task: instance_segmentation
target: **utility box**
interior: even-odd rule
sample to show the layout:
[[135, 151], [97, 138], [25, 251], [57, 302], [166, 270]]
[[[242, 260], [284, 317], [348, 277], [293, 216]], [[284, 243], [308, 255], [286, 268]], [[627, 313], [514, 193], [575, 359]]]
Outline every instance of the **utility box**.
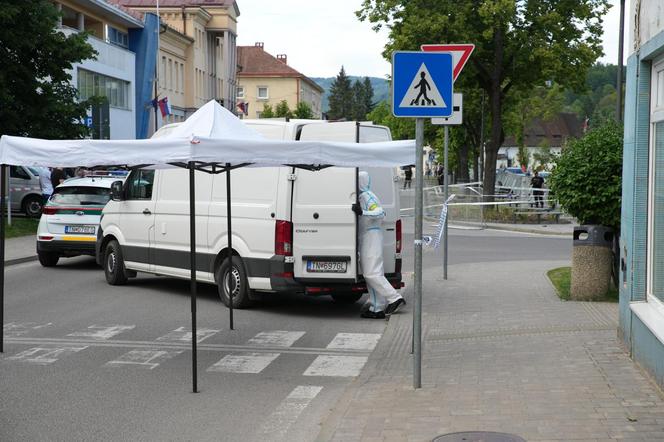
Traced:
[[612, 286], [612, 280], [611, 275], [613, 263], [613, 247], [614, 233], [612, 229], [599, 225], [576, 226], [573, 235], [573, 245], [571, 279], [570, 296], [572, 300], [585, 301], [595, 300], [603, 298]]

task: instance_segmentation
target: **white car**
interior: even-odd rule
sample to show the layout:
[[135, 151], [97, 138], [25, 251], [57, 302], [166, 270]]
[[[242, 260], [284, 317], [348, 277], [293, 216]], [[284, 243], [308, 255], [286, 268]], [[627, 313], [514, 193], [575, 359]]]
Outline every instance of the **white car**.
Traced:
[[42, 266], [49, 267], [55, 266], [61, 257], [70, 257], [82, 255], [89, 255], [94, 256], [97, 231], [100, 222], [102, 210], [110, 198], [110, 186], [114, 181], [123, 180], [127, 177], [125, 171], [119, 171], [106, 174], [97, 174], [79, 178], [69, 179], [58, 186], [43, 208], [37, 234], [37, 242], [36, 247], [39, 260]]

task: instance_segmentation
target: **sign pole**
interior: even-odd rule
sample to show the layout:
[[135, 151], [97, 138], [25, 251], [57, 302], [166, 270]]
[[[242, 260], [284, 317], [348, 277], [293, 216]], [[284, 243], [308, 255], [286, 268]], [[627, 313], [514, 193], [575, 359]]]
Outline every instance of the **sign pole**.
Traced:
[[421, 388], [421, 369], [422, 347], [422, 246], [423, 224], [423, 163], [424, 125], [424, 118], [416, 118], [416, 186], [414, 242], [414, 299], [413, 324], [414, 358], [413, 387], [416, 389]]
[[[447, 201], [449, 194], [449, 182], [448, 161], [449, 139], [449, 126], [446, 125], [444, 128], [444, 201]], [[444, 280], [448, 280], [448, 227], [449, 211], [448, 215], [445, 220], [444, 229]]]

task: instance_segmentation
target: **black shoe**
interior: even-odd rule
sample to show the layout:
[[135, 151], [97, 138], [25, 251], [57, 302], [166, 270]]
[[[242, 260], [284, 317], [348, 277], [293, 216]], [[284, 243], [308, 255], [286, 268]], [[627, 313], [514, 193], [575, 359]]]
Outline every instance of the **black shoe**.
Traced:
[[375, 312], [368, 310], [364, 312], [362, 312], [360, 316], [363, 318], [376, 319], [385, 319], [386, 316], [384, 311]]
[[390, 315], [397, 312], [402, 306], [406, 304], [406, 302], [403, 298], [399, 298], [399, 299], [388, 305], [385, 311], [386, 315]]

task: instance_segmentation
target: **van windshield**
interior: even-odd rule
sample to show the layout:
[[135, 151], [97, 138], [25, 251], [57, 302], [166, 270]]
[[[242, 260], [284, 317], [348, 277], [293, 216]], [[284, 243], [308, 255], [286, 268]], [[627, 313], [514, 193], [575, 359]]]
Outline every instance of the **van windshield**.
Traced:
[[58, 205], [104, 205], [110, 200], [110, 189], [108, 188], [81, 186], [69, 186], [65, 187], [58, 187], [50, 198], [48, 203]]

